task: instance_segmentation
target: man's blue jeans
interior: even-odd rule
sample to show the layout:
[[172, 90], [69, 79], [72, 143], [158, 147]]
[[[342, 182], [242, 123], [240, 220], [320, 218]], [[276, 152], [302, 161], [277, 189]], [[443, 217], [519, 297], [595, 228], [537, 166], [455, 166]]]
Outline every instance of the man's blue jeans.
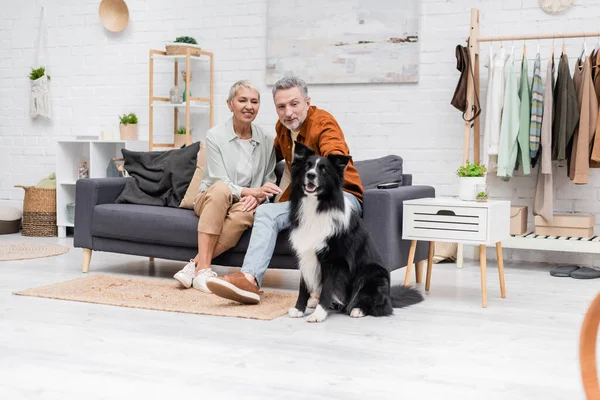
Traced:
[[[278, 234], [283, 230], [290, 227], [290, 220], [289, 201], [287, 202], [265, 204], [258, 207], [254, 219], [254, 223], [248, 249], [246, 253], [241, 271], [253, 275], [257, 281], [260, 288], [263, 277], [267, 269], [274, 251]], [[354, 195], [344, 192], [345, 197], [350, 200], [351, 206], [362, 215], [362, 205]]]

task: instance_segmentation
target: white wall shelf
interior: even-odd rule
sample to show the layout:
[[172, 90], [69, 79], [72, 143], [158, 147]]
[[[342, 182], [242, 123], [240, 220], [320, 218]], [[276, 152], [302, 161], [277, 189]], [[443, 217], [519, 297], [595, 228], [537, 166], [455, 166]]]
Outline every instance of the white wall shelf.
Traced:
[[75, 226], [67, 219], [67, 203], [75, 203], [75, 191], [79, 168], [82, 161], [87, 162], [89, 178], [105, 178], [110, 159], [122, 157], [121, 149], [127, 149], [141, 151], [148, 150], [148, 141], [132, 141], [116, 140], [112, 141], [102, 140], [80, 140], [68, 139], [57, 141], [56, 167], [57, 191], [57, 217], [58, 235], [62, 238], [66, 237], [66, 228]]
[[[186, 59], [186, 55], [168, 55], [158, 54], [154, 54], [150, 57], [153, 59], [161, 61], [173, 62], [178, 61], [185, 61]], [[193, 61], [208, 61], [208, 59], [204, 57], [196, 56], [190, 56], [190, 60]]]
[[[187, 104], [183, 103], [179, 104], [175, 104], [163, 102], [155, 102], [152, 106], [152, 107], [159, 108], [185, 108]], [[195, 102], [191, 102], [190, 104], [190, 108], [210, 108], [210, 104], [206, 103]]]

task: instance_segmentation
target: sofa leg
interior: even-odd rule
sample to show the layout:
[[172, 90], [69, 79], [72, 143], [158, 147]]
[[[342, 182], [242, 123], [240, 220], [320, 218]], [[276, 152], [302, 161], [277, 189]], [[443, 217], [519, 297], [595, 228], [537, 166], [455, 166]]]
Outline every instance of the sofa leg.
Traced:
[[83, 273], [87, 273], [88, 272], [92, 254], [92, 251], [93, 250], [84, 248], [83, 251], [83, 256], [82, 271]]
[[149, 257], [149, 262], [154, 262], [155, 260], [155, 258], [153, 257]]
[[425, 261], [426, 260], [422, 260], [415, 263], [416, 284], [417, 283], [422, 283], [422, 278], [423, 268]]

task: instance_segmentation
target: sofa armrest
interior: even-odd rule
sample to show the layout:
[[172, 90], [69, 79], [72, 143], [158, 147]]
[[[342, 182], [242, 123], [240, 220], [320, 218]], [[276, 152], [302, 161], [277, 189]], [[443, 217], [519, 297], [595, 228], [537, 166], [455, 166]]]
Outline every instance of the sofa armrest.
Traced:
[[118, 197], [124, 188], [128, 178], [101, 178], [97, 179], [79, 179], [76, 183], [75, 216], [74, 247], [78, 247], [92, 249], [92, 238], [91, 231], [93, 212], [95, 206], [100, 204], [113, 203]]
[[[435, 189], [430, 186], [420, 186], [406, 186], [390, 189], [374, 189], [366, 190], [363, 194], [363, 221], [377, 249], [382, 257], [386, 267], [391, 271], [406, 266], [410, 247], [410, 241], [402, 239], [403, 209], [403, 201], [420, 198], [435, 197]], [[427, 259], [428, 243], [418, 242], [414, 262]]]
[[411, 186], [412, 184], [412, 174], [402, 174], [402, 186]]

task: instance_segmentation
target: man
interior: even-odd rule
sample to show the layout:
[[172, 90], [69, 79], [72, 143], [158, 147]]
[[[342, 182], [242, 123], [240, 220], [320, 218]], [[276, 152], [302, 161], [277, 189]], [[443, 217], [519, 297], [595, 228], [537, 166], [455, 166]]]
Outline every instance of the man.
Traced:
[[[274, 143], [277, 160], [285, 159], [286, 166], [280, 186], [283, 190], [274, 203], [261, 205], [257, 208], [248, 249], [240, 272], [229, 274], [222, 278], [212, 277], [207, 279], [207, 286], [215, 295], [246, 304], [256, 304], [260, 302], [259, 288], [264, 274], [267, 269], [274, 250], [278, 233], [290, 226], [289, 214], [290, 174], [295, 140], [310, 147], [322, 157], [332, 153], [350, 155], [349, 149], [340, 126], [331, 114], [310, 104], [307, 87], [303, 80], [295, 77], [285, 77], [276, 82], [273, 89], [273, 97], [279, 119], [276, 125], [276, 137]], [[353, 207], [362, 214], [362, 198], [363, 188], [357, 171], [351, 160], [345, 170], [344, 191]]]

